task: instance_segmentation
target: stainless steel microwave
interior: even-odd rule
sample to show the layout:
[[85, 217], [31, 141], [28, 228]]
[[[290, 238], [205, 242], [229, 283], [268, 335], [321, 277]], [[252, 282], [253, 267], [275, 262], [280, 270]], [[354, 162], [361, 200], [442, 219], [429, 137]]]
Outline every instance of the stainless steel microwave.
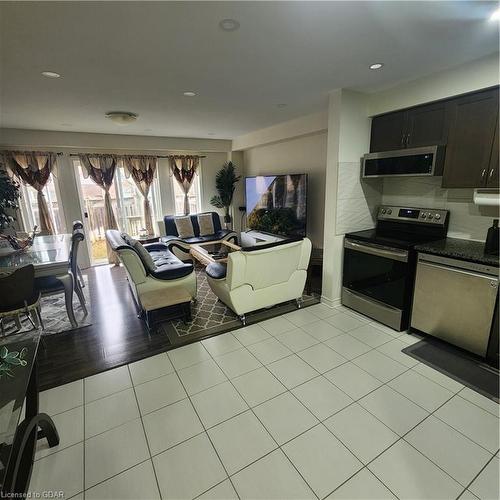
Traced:
[[445, 146], [427, 146], [415, 148], [373, 153], [366, 154], [362, 159], [362, 178], [398, 176], [440, 176], [443, 172], [443, 167]]

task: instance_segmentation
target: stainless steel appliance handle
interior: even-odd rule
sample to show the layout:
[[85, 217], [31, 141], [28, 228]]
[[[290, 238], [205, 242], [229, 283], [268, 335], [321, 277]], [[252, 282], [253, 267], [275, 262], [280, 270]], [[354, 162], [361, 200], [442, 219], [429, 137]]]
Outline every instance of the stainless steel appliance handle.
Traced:
[[404, 262], [408, 261], [408, 251], [388, 249], [366, 244], [355, 243], [355, 242], [346, 239], [344, 243], [344, 247], [350, 249], [377, 256], [387, 258]]
[[442, 265], [427, 261], [423, 259], [419, 259], [419, 263], [426, 266], [443, 270], [447, 271], [454, 272], [468, 276], [476, 277], [480, 278], [489, 279], [491, 280], [490, 286], [498, 286], [498, 278], [494, 276], [486, 274], [474, 272], [446, 265]]

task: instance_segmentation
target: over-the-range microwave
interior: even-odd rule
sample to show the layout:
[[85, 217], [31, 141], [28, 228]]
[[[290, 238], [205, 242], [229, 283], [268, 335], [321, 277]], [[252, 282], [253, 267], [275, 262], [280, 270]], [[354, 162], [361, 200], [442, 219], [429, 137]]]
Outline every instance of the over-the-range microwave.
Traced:
[[362, 177], [366, 178], [396, 176], [439, 176], [443, 174], [443, 169], [445, 146], [428, 146], [415, 148], [373, 153], [364, 155], [361, 162], [362, 172]]

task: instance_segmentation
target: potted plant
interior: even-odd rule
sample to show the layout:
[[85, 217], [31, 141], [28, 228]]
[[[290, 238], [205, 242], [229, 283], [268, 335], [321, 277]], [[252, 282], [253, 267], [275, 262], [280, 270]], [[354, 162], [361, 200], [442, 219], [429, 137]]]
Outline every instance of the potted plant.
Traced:
[[10, 227], [15, 220], [14, 213], [19, 208], [18, 201], [20, 195], [19, 186], [15, 181], [8, 176], [7, 172], [0, 167], [0, 232]]
[[224, 163], [223, 167], [217, 172], [215, 182], [218, 195], [212, 197], [210, 203], [215, 207], [224, 210], [224, 221], [226, 227], [230, 227], [231, 221], [230, 209], [232, 202], [235, 189], [235, 185], [241, 177], [236, 175], [235, 165], [230, 161]]

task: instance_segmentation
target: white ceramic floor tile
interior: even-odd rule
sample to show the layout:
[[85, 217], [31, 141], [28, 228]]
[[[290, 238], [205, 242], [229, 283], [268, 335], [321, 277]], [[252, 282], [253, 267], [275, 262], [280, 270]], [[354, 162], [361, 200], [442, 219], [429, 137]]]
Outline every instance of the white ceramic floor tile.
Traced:
[[404, 439], [407, 441], [450, 475], [463, 486], [467, 486], [491, 458], [491, 454], [440, 420], [431, 415], [408, 434]]
[[459, 392], [459, 396], [478, 406], [492, 414], [499, 417], [500, 405], [494, 401], [490, 399], [467, 387], [463, 387], [465, 388]]
[[215, 358], [215, 360], [228, 378], [233, 378], [261, 367], [262, 365], [245, 347], [240, 349]]
[[299, 309], [283, 315], [283, 317], [291, 322], [296, 326], [299, 327], [317, 320], [317, 317], [306, 309]]
[[277, 442], [280, 446], [281, 445], [317, 424], [318, 421], [289, 391], [254, 408], [254, 412]]
[[141, 420], [138, 419], [100, 434], [85, 441], [85, 485], [86, 489], [91, 487], [149, 458], [149, 454]]
[[423, 339], [423, 336], [415, 333], [408, 333], [403, 332], [403, 334], [397, 338], [409, 345], [412, 345], [419, 342]]
[[41, 392], [39, 398], [39, 404], [40, 412], [44, 412], [52, 416], [57, 414], [74, 408], [83, 404], [83, 379]]
[[332, 435], [323, 425], [318, 425], [283, 446], [283, 450], [319, 498], [323, 498], [332, 492], [341, 484], [360, 469], [362, 465], [342, 444], [339, 440]]
[[451, 391], [455, 393], [459, 391], [465, 387], [460, 383], [451, 378], [428, 366], [424, 364], [420, 363], [411, 369], [428, 378], [438, 384]]
[[387, 382], [401, 374], [408, 369], [408, 368], [395, 361], [381, 353], [375, 350], [369, 352], [358, 357], [353, 360], [355, 364], [375, 377], [383, 382]]
[[231, 478], [239, 495], [242, 500], [299, 500], [312, 499], [316, 500], [316, 497], [281, 450], [276, 450], [241, 471]]
[[325, 373], [325, 377], [355, 400], [359, 399], [382, 385], [382, 382], [352, 363], [344, 363], [344, 364]]
[[206, 428], [211, 427], [240, 413], [248, 409], [248, 406], [230, 382], [223, 383], [208, 389], [191, 397], [192, 402], [201, 420]]
[[210, 358], [210, 355], [201, 342], [195, 342], [195, 343], [168, 351], [168, 356], [176, 370], [180, 370], [193, 365]]
[[163, 499], [191, 499], [205, 492], [225, 479], [227, 476], [206, 434], [201, 434], [168, 450], [153, 458], [153, 462]]
[[268, 364], [291, 354], [293, 354], [291, 350], [274, 338], [273, 338], [248, 346], [248, 350], [257, 358], [264, 364]]
[[203, 340], [202, 343], [208, 352], [213, 356], [219, 356], [236, 350], [241, 349], [242, 345], [231, 333], [224, 333], [226, 334], [219, 335]]
[[371, 471], [393, 492], [401, 499], [434, 499], [438, 500], [455, 499], [461, 492], [463, 488], [429, 460], [401, 439], [368, 466]]
[[85, 402], [87, 403], [132, 387], [132, 383], [130, 378], [129, 371], [127, 366], [121, 366], [121, 367], [106, 371], [87, 378], [84, 381]]
[[365, 343], [373, 348], [378, 347], [395, 339], [390, 335], [385, 333], [375, 327], [371, 324], [365, 324], [360, 327], [349, 331], [349, 334], [358, 340]]
[[335, 308], [327, 306], [327, 305], [321, 303], [308, 307], [308, 311], [312, 313], [319, 318], [322, 319], [338, 314], [338, 312]]
[[329, 428], [340, 441], [365, 464], [369, 462], [399, 439], [398, 435], [392, 431], [357, 403], [349, 406], [325, 421], [325, 425]]
[[41, 439], [37, 441], [36, 454], [36, 459], [38, 459], [59, 451], [80, 442], [84, 441], [84, 407], [81, 406], [56, 415], [52, 417], [59, 435], [60, 441], [58, 445], [50, 448], [46, 439]]
[[409, 346], [397, 338], [393, 340], [378, 347], [377, 350], [396, 361], [409, 368], [417, 365], [419, 361], [404, 353], [400, 351], [405, 348]]
[[478, 497], [471, 493], [469, 490], [465, 490], [461, 495], [459, 498], [459, 500], [479, 500]]
[[394, 495], [367, 469], [363, 469], [341, 486], [333, 493], [326, 498], [336, 500], [382, 500], [395, 499]]
[[352, 402], [352, 399], [335, 386], [325, 378], [321, 376], [311, 380], [291, 390], [298, 398], [318, 419], [323, 420], [344, 408]]
[[496, 500], [500, 498], [499, 489], [499, 468], [500, 462], [498, 458], [494, 457], [477, 478], [471, 485], [469, 488], [474, 494], [483, 500]]
[[[262, 327], [262, 323], [257, 323], [259, 324], [250, 325], [239, 329], [231, 332], [242, 345], [246, 346], [268, 339], [271, 335]], [[267, 321], [272, 321], [275, 319], [281, 319], [278, 317]], [[289, 327], [293, 328], [292, 323]]]
[[373, 319], [352, 309], [341, 305], [342, 306], [336, 306], [335, 308], [338, 312], [347, 314], [356, 318], [365, 323], [368, 323], [373, 322]]
[[198, 500], [239, 500], [238, 496], [231, 483], [229, 479], [224, 481], [218, 485], [212, 488], [205, 493], [198, 497], [197, 496]]
[[391, 381], [388, 385], [397, 391], [428, 411], [432, 412], [452, 397], [453, 393], [416, 372], [411, 370], [404, 373]]
[[84, 456], [83, 443], [80, 443], [35, 461], [28, 491], [40, 494], [44, 492], [64, 492], [64, 498], [69, 498], [79, 493], [84, 490], [84, 465], [83, 467]]
[[233, 474], [252, 462], [260, 458], [276, 448], [276, 444], [267, 431], [251, 411], [248, 411], [216, 426], [207, 431], [213, 444], [229, 475]]
[[295, 354], [268, 365], [268, 369], [277, 377], [279, 381], [289, 389], [291, 389], [319, 375], [320, 374]]
[[85, 437], [88, 438], [137, 418], [140, 417], [135, 395], [134, 390], [130, 388], [92, 402], [85, 405]]
[[[231, 380], [233, 384], [248, 404], [252, 407], [285, 392], [286, 388], [264, 367], [263, 367]], [[275, 363], [279, 363], [285, 360], [281, 360]]]
[[150, 357], [144, 359], [128, 365], [130, 372], [133, 384], [138, 385], [173, 372], [174, 370], [172, 363], [165, 352], [157, 355]]
[[314, 345], [319, 342], [313, 337], [300, 328], [295, 329], [282, 334], [277, 337], [278, 340], [292, 351], [295, 352], [303, 350]]
[[330, 348], [323, 343], [314, 345], [296, 354], [320, 373], [323, 373], [336, 367], [346, 362], [346, 359], [335, 351]]
[[278, 316], [265, 321], [259, 323], [260, 326], [273, 336], [281, 334], [285, 332], [296, 328], [296, 325], [287, 319], [283, 316]]
[[346, 314], [341, 312], [341, 313], [335, 315], [327, 318], [324, 320], [326, 321], [335, 327], [346, 332], [353, 330], [362, 326], [367, 323], [349, 314]]
[[184, 369], [180, 370], [178, 374], [188, 394], [191, 395], [204, 390], [227, 380], [227, 378], [217, 364], [211, 359], [210, 359]]
[[135, 466], [108, 480], [103, 482], [85, 492], [85, 496], [86, 500], [136, 500], [140, 498], [142, 500], [159, 500], [160, 497], [151, 460], [147, 461]]
[[324, 320], [317, 320], [312, 323], [305, 324], [300, 328], [305, 331], [319, 341], [325, 341], [339, 336], [344, 334], [345, 332], [335, 327], [326, 321]]
[[148, 414], [143, 419], [144, 426], [151, 454], [155, 455], [200, 433], [204, 430], [196, 413], [193, 408], [188, 398]]
[[406, 331], [397, 331], [383, 324], [376, 321], [371, 321], [370, 324], [371, 324], [378, 329], [390, 335], [395, 338], [399, 338], [403, 335], [408, 335]]
[[436, 416], [492, 453], [496, 453], [499, 448], [499, 423], [496, 417], [475, 405], [456, 395], [449, 401], [435, 412]]
[[403, 435], [425, 418], [429, 414], [427, 412], [408, 399], [398, 393], [389, 387], [383, 386], [358, 401], [361, 405], [399, 435]]
[[180, 400], [186, 398], [186, 393], [176, 374], [176, 372], [168, 375], [158, 378], [135, 387], [135, 390], [141, 414], [143, 415]]
[[342, 335], [329, 339], [324, 343], [346, 358], [350, 360], [372, 350], [372, 348], [366, 344], [356, 339], [350, 335], [343, 333]]

